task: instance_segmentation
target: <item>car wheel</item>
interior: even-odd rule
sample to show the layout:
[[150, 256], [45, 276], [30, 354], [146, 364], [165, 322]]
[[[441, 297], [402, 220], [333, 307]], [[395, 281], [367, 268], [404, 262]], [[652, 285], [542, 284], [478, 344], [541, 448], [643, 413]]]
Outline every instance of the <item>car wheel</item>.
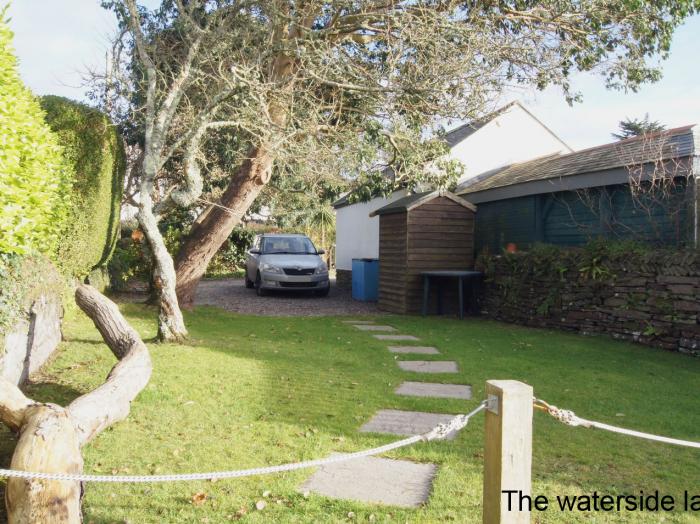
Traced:
[[245, 279], [245, 287], [249, 289], [253, 289], [255, 286], [254, 282], [249, 279], [246, 274]]
[[330, 283], [329, 285], [324, 288], [324, 289], [316, 291], [315, 294], [320, 297], [324, 297], [328, 295], [330, 290]]
[[260, 274], [259, 273], [256, 275], [255, 286], [257, 296], [264, 296], [268, 293], [267, 292], [262, 286]]

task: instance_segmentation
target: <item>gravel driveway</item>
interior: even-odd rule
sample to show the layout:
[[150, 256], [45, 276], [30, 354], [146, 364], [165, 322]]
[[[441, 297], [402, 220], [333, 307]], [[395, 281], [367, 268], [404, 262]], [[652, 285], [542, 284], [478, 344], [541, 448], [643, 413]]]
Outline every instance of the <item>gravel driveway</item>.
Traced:
[[349, 291], [342, 291], [336, 288], [334, 279], [331, 280], [331, 289], [328, 297], [318, 297], [304, 293], [272, 292], [264, 297], [258, 297], [253, 289], [246, 289], [243, 279], [223, 279], [219, 280], [202, 280], [198, 287], [195, 299], [195, 305], [214, 305], [233, 312], [248, 314], [270, 316], [322, 316], [367, 315], [378, 314], [376, 303], [362, 302], [353, 300]]

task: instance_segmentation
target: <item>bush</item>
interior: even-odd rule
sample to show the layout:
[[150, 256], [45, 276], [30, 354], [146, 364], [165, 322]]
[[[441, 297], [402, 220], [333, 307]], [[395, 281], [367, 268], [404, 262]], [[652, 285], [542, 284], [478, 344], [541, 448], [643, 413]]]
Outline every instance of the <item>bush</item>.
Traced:
[[150, 278], [151, 273], [153, 269], [152, 256], [145, 241], [141, 243], [133, 240], [128, 236], [119, 240], [113, 255], [109, 262], [109, 269], [111, 288], [114, 290], [127, 290], [129, 281], [138, 281], [147, 282]]
[[[127, 290], [129, 282], [149, 282], [154, 269], [153, 256], [147, 241], [138, 227], [125, 226], [122, 231], [122, 237], [118, 242], [108, 265], [111, 289], [116, 290]], [[167, 249], [174, 256], [177, 252], [181, 243], [182, 231], [170, 225], [160, 223], [158, 227], [161, 227]]]
[[72, 187], [73, 201], [63, 233], [63, 238], [58, 248], [57, 260], [62, 271], [66, 274], [83, 278], [94, 268], [104, 266], [112, 254], [118, 238], [121, 202], [126, 161], [121, 138], [107, 116], [97, 110], [62, 97], [46, 96], [41, 99], [41, 104], [46, 114], [46, 120], [63, 147], [64, 157], [72, 165], [75, 175]]
[[208, 268], [207, 276], [212, 277], [223, 276], [227, 276], [240, 273], [245, 266], [247, 250], [251, 245], [256, 232], [248, 229], [237, 227], [232, 232], [227, 241], [218, 252], [212, 260]]
[[17, 64], [12, 45], [12, 33], [7, 25], [5, 9], [0, 10], [0, 210], [0, 252], [22, 254], [38, 251], [55, 258], [60, 232], [66, 221], [70, 204], [70, 189], [73, 177], [72, 169], [62, 156], [62, 150], [58, 141], [44, 121], [44, 115], [38, 102], [21, 82], [17, 70]]

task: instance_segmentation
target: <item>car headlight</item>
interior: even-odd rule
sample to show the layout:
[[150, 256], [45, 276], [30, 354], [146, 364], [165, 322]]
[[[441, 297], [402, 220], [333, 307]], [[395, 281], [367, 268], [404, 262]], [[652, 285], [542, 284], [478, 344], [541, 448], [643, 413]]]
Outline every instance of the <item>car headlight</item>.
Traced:
[[280, 274], [284, 273], [282, 269], [278, 267], [268, 263], [263, 263], [261, 267], [262, 271], [270, 273]]
[[318, 274], [316, 275], [322, 274], [326, 274], [328, 273], [328, 269], [325, 264], [321, 266], [319, 266], [315, 269], [314, 274]]

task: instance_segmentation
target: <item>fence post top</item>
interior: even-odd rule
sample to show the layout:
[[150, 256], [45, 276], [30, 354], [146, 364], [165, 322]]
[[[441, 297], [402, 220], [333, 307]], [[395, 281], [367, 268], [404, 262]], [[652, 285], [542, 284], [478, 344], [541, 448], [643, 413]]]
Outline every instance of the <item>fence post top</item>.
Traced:
[[532, 395], [533, 388], [529, 385], [519, 381], [513, 380], [487, 380], [487, 387], [489, 386], [498, 390], [511, 392], [516, 393], [526, 393]]

